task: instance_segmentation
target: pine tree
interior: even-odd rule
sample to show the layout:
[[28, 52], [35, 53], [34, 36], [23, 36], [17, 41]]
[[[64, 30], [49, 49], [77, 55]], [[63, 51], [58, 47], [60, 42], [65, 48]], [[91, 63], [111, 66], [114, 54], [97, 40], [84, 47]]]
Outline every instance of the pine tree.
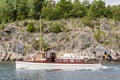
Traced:
[[55, 6], [55, 2], [53, 0], [49, 0], [46, 4], [47, 5], [42, 8], [42, 13], [41, 14], [42, 18], [48, 19], [51, 20], [49, 19], [54, 19], [54, 14], [53, 16], [54, 12], [53, 14]]
[[[73, 8], [71, 0], [60, 0], [57, 4], [55, 8], [55, 13], [53, 13], [57, 15], [56, 16], [58, 19], [65, 18], [69, 18], [70, 16], [69, 12], [70, 14], [70, 10], [72, 10], [72, 6]], [[58, 16], [59, 17], [57, 17], [57, 16]]]
[[104, 11], [104, 17], [107, 18], [112, 18], [113, 16], [113, 14], [110, 6], [107, 6]]
[[45, 0], [29, 0], [30, 5], [29, 9], [30, 7], [29, 16], [31, 19], [39, 19], [41, 12], [43, 6], [45, 2]]
[[85, 7], [81, 4], [79, 0], [75, 0], [73, 4], [73, 9], [71, 11], [71, 15], [75, 18], [80, 18], [84, 16], [85, 14]]
[[102, 17], [104, 13], [105, 7], [105, 2], [101, 0], [94, 0], [92, 3], [88, 12], [88, 16], [94, 19], [100, 17]]
[[15, 20], [16, 18], [15, 11], [15, 7], [14, 6], [15, 0], [0, 0], [0, 23], [3, 22], [7, 23], [5, 22], [11, 22]]
[[90, 7], [90, 4], [88, 0], [83, 0], [82, 5], [87, 9], [91, 8]]
[[118, 20], [120, 21], [120, 5], [118, 6], [114, 6], [111, 8], [113, 16], [113, 19]]
[[17, 7], [17, 20], [25, 20], [23, 19], [27, 18], [28, 12], [27, 2], [26, 4], [27, 0], [20, 0], [19, 2], [18, 0]]

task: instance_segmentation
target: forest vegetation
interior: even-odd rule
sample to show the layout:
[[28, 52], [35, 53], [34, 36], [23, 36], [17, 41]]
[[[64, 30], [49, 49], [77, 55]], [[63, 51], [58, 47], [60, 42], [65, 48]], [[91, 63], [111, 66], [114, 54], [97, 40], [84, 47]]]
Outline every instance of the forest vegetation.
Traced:
[[[116, 5], [112, 6], [110, 5], [106, 5], [106, 3], [104, 1], [100, 0], [93, 0], [93, 2], [91, 3], [87, 0], [82, 1], [82, 2], [78, 0], [74, 0], [72, 3], [72, 0], [60, 0], [57, 2], [56, 2], [53, 0], [0, 0], [0, 22], [1, 24], [8, 23], [15, 21], [28, 20], [32, 19], [33, 20], [39, 20], [41, 15], [42, 20], [43, 19], [52, 20], [66, 19], [73, 18], [85, 18], [85, 20], [91, 20], [99, 18], [105, 18], [117, 20], [120, 20], [120, 5]], [[4, 27], [2, 26], [1, 26], [2, 28]]]

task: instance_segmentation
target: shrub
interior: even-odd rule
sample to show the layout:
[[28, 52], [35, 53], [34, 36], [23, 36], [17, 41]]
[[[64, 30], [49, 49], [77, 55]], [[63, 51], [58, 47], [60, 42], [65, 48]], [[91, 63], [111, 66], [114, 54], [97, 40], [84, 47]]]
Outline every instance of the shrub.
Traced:
[[82, 19], [82, 23], [86, 26], [91, 26], [89, 27], [94, 28], [94, 24], [93, 24], [91, 19], [89, 18], [85, 17]]
[[25, 16], [23, 15], [19, 15], [17, 18], [17, 20], [25, 20]]
[[30, 22], [27, 26], [27, 31], [32, 32], [36, 31], [35, 30], [35, 28], [32, 22]]
[[100, 42], [101, 34], [100, 28], [98, 26], [98, 31], [95, 35], [95, 37], [96, 41]]
[[49, 29], [50, 32], [57, 33], [63, 32], [64, 25], [63, 27], [63, 25], [59, 23], [55, 23], [51, 22]]
[[4, 29], [5, 27], [3, 23], [1, 24], [0, 25], [0, 30]]
[[35, 50], [39, 50], [39, 40], [33, 39], [33, 43], [32, 46]]
[[98, 33], [95, 35], [95, 39], [99, 42], [100, 42], [100, 33]]
[[38, 40], [34, 39], [33, 38], [33, 42], [32, 46], [35, 50], [39, 50], [40, 48], [40, 41], [41, 41], [41, 49], [43, 50], [47, 50], [49, 48], [49, 44], [46, 43], [43, 39], [42, 37], [41, 40]]
[[43, 46], [42, 44], [43, 48], [43, 50], [45, 50], [49, 49], [50, 46], [48, 46], [50, 45], [45, 42], [43, 42]]

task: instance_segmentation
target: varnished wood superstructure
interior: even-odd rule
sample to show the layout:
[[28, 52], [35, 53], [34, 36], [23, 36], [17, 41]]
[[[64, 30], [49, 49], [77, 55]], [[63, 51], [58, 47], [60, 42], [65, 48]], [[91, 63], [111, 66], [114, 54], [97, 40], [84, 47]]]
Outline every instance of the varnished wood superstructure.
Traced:
[[68, 53], [64, 54], [61, 56], [57, 56], [56, 53], [52, 52], [53, 53], [39, 53], [34, 57], [31, 56], [31, 61], [29, 58], [30, 58], [29, 56], [27, 61], [27, 62], [31, 62], [44, 63], [57, 63], [61, 64], [59, 63], [68, 64], [93, 64], [99, 62], [95, 60], [90, 58], [85, 58], [83, 55], [82, 57], [77, 55], [78, 54]]

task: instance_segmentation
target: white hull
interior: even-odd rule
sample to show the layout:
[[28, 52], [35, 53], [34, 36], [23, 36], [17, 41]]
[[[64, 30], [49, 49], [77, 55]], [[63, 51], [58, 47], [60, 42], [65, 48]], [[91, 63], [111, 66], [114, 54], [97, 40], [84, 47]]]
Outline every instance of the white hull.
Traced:
[[16, 61], [16, 69], [43, 69], [47, 70], [58, 69], [66, 70], [77, 69], [90, 69], [95, 70], [103, 68], [102, 67], [101, 63], [95, 64], [68, 64], [54, 63], [42, 63], [28, 62]]

